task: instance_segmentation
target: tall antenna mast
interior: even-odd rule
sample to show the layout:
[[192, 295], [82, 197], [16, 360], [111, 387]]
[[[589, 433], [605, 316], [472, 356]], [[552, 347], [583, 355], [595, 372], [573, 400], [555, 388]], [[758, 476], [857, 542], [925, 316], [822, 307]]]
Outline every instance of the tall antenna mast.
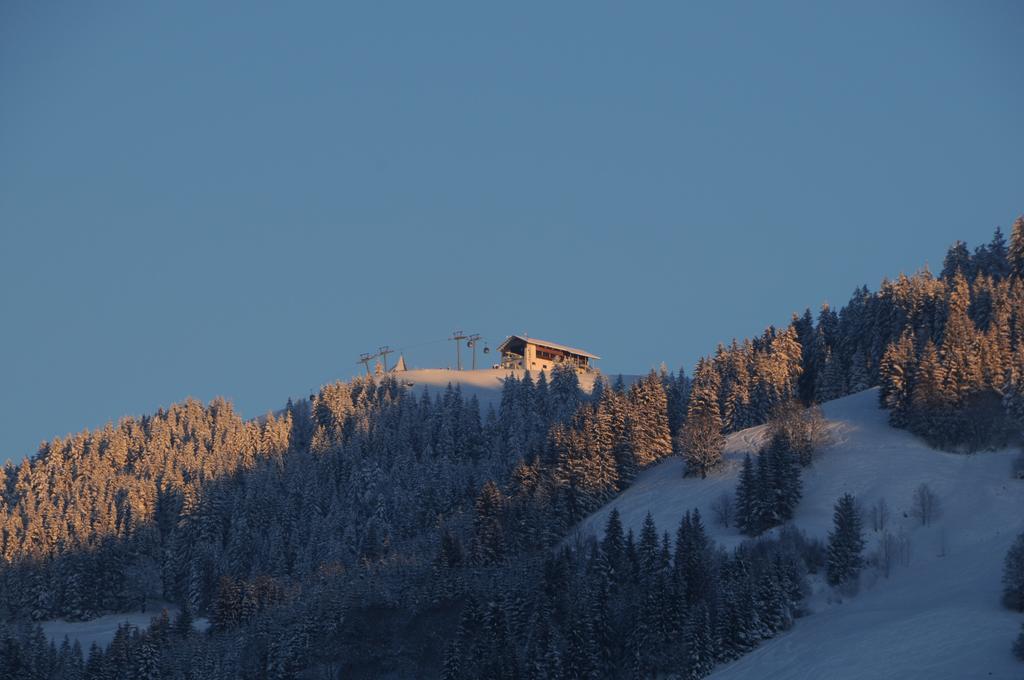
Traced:
[[472, 357], [472, 370], [476, 371], [476, 346], [481, 337], [479, 334], [472, 334], [467, 337], [467, 346], [473, 350]]
[[383, 363], [383, 369], [386, 374], [388, 370], [387, 359], [387, 355], [394, 352], [389, 346], [381, 346], [378, 350], [378, 355], [382, 357]]
[[455, 342], [457, 362], [457, 370], [462, 371], [460, 348], [461, 350], [461, 341], [469, 337], [465, 335], [461, 329], [453, 332], [452, 335], [449, 339]]

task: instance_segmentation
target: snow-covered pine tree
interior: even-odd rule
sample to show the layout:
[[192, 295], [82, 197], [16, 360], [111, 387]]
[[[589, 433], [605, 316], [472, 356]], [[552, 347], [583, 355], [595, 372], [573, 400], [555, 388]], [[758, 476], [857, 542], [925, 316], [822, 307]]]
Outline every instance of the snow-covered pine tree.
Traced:
[[[633, 603], [633, 609], [632, 624], [627, 631], [626, 652], [626, 663], [630, 677], [641, 678], [651, 677], [654, 673], [653, 662], [653, 653], [656, 643], [656, 638], [653, 603], [650, 598], [650, 590], [642, 583], [639, 593], [643, 599]], [[586, 677], [580, 673], [570, 677]]]
[[715, 663], [715, 649], [711, 621], [706, 603], [701, 602], [690, 610], [685, 634], [686, 663], [681, 670], [681, 676], [687, 680], [698, 680], [707, 676], [713, 670]]
[[778, 333], [771, 341], [769, 353], [771, 361], [768, 378], [771, 383], [774, 397], [773, 408], [776, 404], [785, 402], [796, 398], [797, 394], [796, 388], [802, 371], [802, 349], [798, 339], [797, 330], [791, 323], [786, 329]]
[[933, 443], [943, 445], [951, 438], [949, 413], [953, 405], [953, 395], [947, 391], [947, 376], [934, 343], [929, 339], [923, 350], [916, 370], [908, 417], [908, 425], [911, 430]]
[[966, 243], [960, 240], [956, 240], [949, 248], [945, 257], [941, 274], [941, 278], [948, 280], [952, 280], [957, 274], [967, 278], [973, 278], [974, 269], [970, 252], [968, 251]]
[[917, 360], [914, 344], [913, 330], [906, 328], [897, 342], [889, 344], [882, 358], [879, 369], [880, 377], [880, 405], [889, 411], [889, 421], [895, 427], [906, 427], [909, 423], [913, 385], [913, 376]]
[[101, 678], [110, 677], [107, 670], [108, 663], [103, 649], [99, 647], [96, 641], [93, 641], [90, 646], [89, 654], [85, 664], [85, 676], [91, 680], [93, 678]]
[[677, 582], [685, 587], [685, 601], [688, 607], [693, 607], [697, 602], [710, 600], [713, 588], [712, 561], [712, 548], [703, 526], [699, 511], [695, 508], [692, 512], [687, 511], [681, 519], [677, 532], [674, 559], [674, 568]]
[[652, 515], [648, 510], [641, 530], [640, 539], [637, 550], [640, 569], [641, 587], [649, 587], [653, 582], [654, 576], [659, 569], [659, 539], [657, 529]]
[[1002, 581], [1003, 585], [1003, 601], [1006, 606], [1017, 611], [1024, 612], [1024, 534], [1020, 534], [1015, 540], [1005, 557]]
[[635, 535], [633, 529], [629, 528], [626, 533], [624, 553], [627, 572], [629, 574], [623, 578], [623, 581], [630, 581], [635, 582], [639, 573], [639, 562]]
[[587, 603], [591, 629], [593, 637], [595, 654], [595, 665], [599, 668], [609, 669], [614, 667], [618, 659], [618, 646], [620, 641], [616, 632], [611, 605], [613, 590], [610, 574], [605, 565], [605, 557], [599, 552], [590, 574], [592, 574], [588, 590], [588, 599]]
[[73, 645], [68, 643], [68, 639], [66, 636], [60, 647], [57, 668], [57, 673], [50, 677], [58, 677], [64, 680], [84, 680], [84, 661], [80, 642], [76, 639]]
[[743, 534], [750, 536], [755, 536], [761, 532], [754, 514], [758, 492], [754, 466], [750, 455], [746, 453], [739, 476], [736, 491], [735, 509], [736, 515], [736, 524]]
[[[683, 613], [679, 605], [678, 592], [674, 585], [675, 580], [672, 564], [672, 547], [669, 532], [662, 532], [661, 550], [659, 556], [659, 568], [656, 578], [654, 592], [657, 610], [657, 629], [663, 645], [669, 645], [681, 639], [683, 624]], [[676, 654], [668, 649], [663, 657], [664, 666], [669, 667]]]
[[182, 606], [175, 618], [172, 627], [172, 633], [180, 638], [187, 638], [194, 634], [194, 620], [192, 612], [188, 606]]
[[548, 398], [550, 417], [553, 422], [566, 422], [577, 412], [583, 396], [580, 388], [577, 370], [569, 364], [556, 364], [553, 370], [548, 391]]
[[761, 454], [768, 457], [768, 472], [773, 491], [769, 493], [774, 500], [773, 515], [776, 522], [781, 523], [791, 520], [802, 495], [801, 467], [788, 438], [783, 432], [778, 432], [769, 442], [766, 451]]
[[441, 676], [442, 680], [464, 680], [469, 677], [463, 673], [461, 653], [461, 649], [457, 638], [451, 641], [446, 649], [444, 659]]
[[133, 677], [139, 680], [160, 680], [161, 674], [159, 652], [150, 636], [144, 634], [138, 647], [137, 655], [135, 661], [135, 674]]
[[596, 408], [596, 418], [599, 424], [601, 437], [610, 437], [611, 451], [616, 467], [616, 482], [618, 490], [623, 490], [631, 484], [638, 470], [636, 458], [628, 432], [627, 401], [624, 395], [617, 389], [604, 389]]
[[526, 651], [524, 672], [526, 678], [541, 680], [554, 680], [563, 676], [561, 646], [550, 620], [550, 612], [544, 607], [540, 607], [535, 611], [530, 623], [530, 633]]
[[869, 366], [868, 367], [866, 356], [862, 348], [858, 347], [854, 353], [850, 360], [849, 372], [847, 388], [847, 392], [852, 394], [868, 389], [872, 385]]
[[751, 519], [757, 535], [769, 528], [778, 524], [780, 520], [776, 513], [777, 504], [776, 495], [778, 490], [772, 475], [772, 469], [769, 455], [763, 447], [755, 461], [755, 492], [751, 509]]
[[748, 566], [741, 552], [737, 551], [733, 556], [723, 556], [720, 562], [718, 591], [720, 598], [713, 613], [717, 621], [717, 659], [724, 662], [738, 658], [752, 649], [761, 637], [754, 631], [756, 614], [747, 579]]
[[1020, 430], [1024, 430], [1024, 343], [1020, 343], [1010, 357], [1003, 397], [1003, 407], [1010, 421]]
[[614, 438], [609, 420], [605, 414], [599, 413], [597, 409], [588, 406], [580, 409], [572, 421], [572, 426], [576, 433], [585, 475], [583, 485], [588, 504], [593, 504], [594, 510], [612, 497], [617, 489], [618, 475], [613, 449], [614, 445]]
[[684, 369], [680, 368], [674, 376], [670, 373], [664, 382], [667, 402], [669, 429], [674, 441], [680, 431], [685, 418], [689, 393], [690, 384]]
[[682, 431], [680, 449], [686, 463], [685, 475], [700, 474], [702, 478], [720, 462], [726, 439], [722, 434], [722, 423], [719, 409], [718, 394], [719, 379], [712, 363], [703, 359], [699, 362], [691, 391], [686, 421]]
[[825, 302], [819, 310], [818, 321], [816, 329], [816, 335], [820, 337], [820, 341], [816, 341], [816, 345], [823, 350], [826, 348], [833, 348], [838, 342], [841, 335], [839, 330], [840, 320], [836, 312]]
[[463, 605], [460, 615], [458, 628], [454, 640], [457, 644], [457, 658], [461, 677], [478, 677], [486, 654], [483, 636], [483, 631], [485, 623], [485, 611], [471, 592]]
[[822, 363], [816, 375], [814, 395], [814, 402], [821, 403], [835, 399], [845, 394], [844, 374], [838, 358], [834, 356], [831, 348], [825, 347]]
[[857, 579], [863, 563], [862, 553], [864, 545], [861, 517], [854, 497], [850, 494], [844, 494], [836, 503], [834, 513], [834, 528], [828, 535], [827, 558], [827, 579], [831, 585], [835, 586]]
[[725, 429], [729, 431], [736, 431], [754, 424], [751, 412], [750, 348], [748, 342], [740, 346], [734, 339], [727, 355], [727, 363], [726, 367], [730, 375], [729, 383], [721, 388], [724, 393], [722, 419]]
[[815, 330], [813, 316], [809, 308], [805, 308], [804, 314], [798, 317], [794, 314], [793, 325], [797, 332], [797, 339], [801, 348], [801, 362], [802, 368], [797, 387], [797, 397], [803, 403], [809, 403], [813, 401], [816, 376], [815, 353]]
[[595, 407], [600, 400], [604, 391], [610, 389], [607, 377], [599, 373], [595, 375], [588, 401]]
[[976, 255], [976, 263], [978, 270], [987, 274], [997, 281], [1004, 279], [1008, 276], [1010, 271], [1006, 241], [1000, 227], [997, 226], [989, 243], [985, 248], [984, 254], [980, 258]]
[[473, 552], [474, 559], [480, 564], [487, 565], [498, 563], [504, 559], [505, 553], [505, 541], [501, 518], [501, 509], [504, 504], [504, 499], [496, 484], [489, 479], [483, 486], [475, 504]]
[[764, 572], [757, 577], [755, 583], [755, 604], [759, 619], [763, 627], [762, 634], [762, 639], [767, 639], [771, 637], [777, 632], [788, 627], [790, 617], [781, 584], [775, 573], [771, 572]]
[[672, 445], [667, 416], [667, 400], [661, 380], [653, 370], [648, 375], [633, 385], [629, 391], [629, 432], [630, 442], [637, 464], [641, 469], [662, 459], [672, 453]]
[[604, 537], [601, 543], [601, 555], [610, 584], [619, 583], [627, 572], [627, 563], [625, 539], [619, 512], [614, 506], [608, 516], [605, 528]]
[[971, 300], [970, 286], [962, 275], [956, 275], [952, 281], [948, 299], [948, 308], [945, 326], [943, 331], [940, 355], [945, 372], [946, 390], [956, 405], [962, 405], [968, 396], [980, 390], [983, 386], [980, 351], [977, 331], [968, 313]]
[[1019, 216], [1014, 222], [1011, 233], [1010, 243], [1007, 255], [1008, 262], [1010, 269], [1010, 273], [1020, 279], [1024, 279], [1024, 216]]
[[[545, 431], [555, 419], [554, 410], [557, 406], [551, 392], [547, 371], [541, 371], [533, 385], [532, 394], [532, 411], [539, 428]], [[559, 418], [557, 422], [563, 422]]]
[[495, 680], [513, 680], [518, 677], [518, 666], [513, 642], [510, 638], [505, 614], [499, 601], [492, 601], [486, 607], [483, 623], [482, 638], [484, 653], [484, 662], [481, 669], [481, 677], [495, 678]]

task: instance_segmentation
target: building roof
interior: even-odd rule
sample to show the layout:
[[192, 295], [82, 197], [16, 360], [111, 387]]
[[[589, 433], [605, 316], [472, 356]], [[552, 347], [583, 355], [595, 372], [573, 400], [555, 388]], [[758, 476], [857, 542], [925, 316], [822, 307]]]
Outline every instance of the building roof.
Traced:
[[599, 360], [600, 357], [585, 350], [526, 336], [511, 335], [498, 347], [498, 351], [504, 351], [507, 346], [514, 340], [518, 340], [527, 343], [558, 350], [577, 355]]

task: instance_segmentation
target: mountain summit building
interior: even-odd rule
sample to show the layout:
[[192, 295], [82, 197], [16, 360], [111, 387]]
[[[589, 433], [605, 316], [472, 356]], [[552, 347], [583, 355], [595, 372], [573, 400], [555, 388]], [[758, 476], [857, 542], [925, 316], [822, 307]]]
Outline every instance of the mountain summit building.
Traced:
[[557, 364], [570, 364], [580, 372], [588, 372], [592, 370], [591, 361], [600, 359], [600, 357], [584, 350], [525, 336], [511, 335], [498, 348], [501, 354], [500, 368], [536, 371], [549, 370]]

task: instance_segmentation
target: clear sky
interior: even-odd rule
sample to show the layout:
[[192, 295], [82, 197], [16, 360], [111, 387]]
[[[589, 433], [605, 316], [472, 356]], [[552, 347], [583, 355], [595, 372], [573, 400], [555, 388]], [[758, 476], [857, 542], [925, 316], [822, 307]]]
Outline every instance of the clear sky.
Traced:
[[787, 322], [791, 311], [845, 301], [854, 287], [928, 262], [937, 267], [949, 242], [961, 237], [974, 246], [1024, 210], [1024, 5], [1018, 2], [592, 3], [337, 3], [72, 3], [5, 2], [0, 9], [0, 459], [31, 454], [41, 440], [192, 397], [229, 396], [245, 415], [257, 415], [330, 380], [353, 376], [358, 354], [390, 343], [417, 367], [452, 364], [451, 330], [479, 331], [494, 343], [520, 331], [601, 353], [606, 372], [642, 372], [662, 362], [688, 368], [717, 342]]

